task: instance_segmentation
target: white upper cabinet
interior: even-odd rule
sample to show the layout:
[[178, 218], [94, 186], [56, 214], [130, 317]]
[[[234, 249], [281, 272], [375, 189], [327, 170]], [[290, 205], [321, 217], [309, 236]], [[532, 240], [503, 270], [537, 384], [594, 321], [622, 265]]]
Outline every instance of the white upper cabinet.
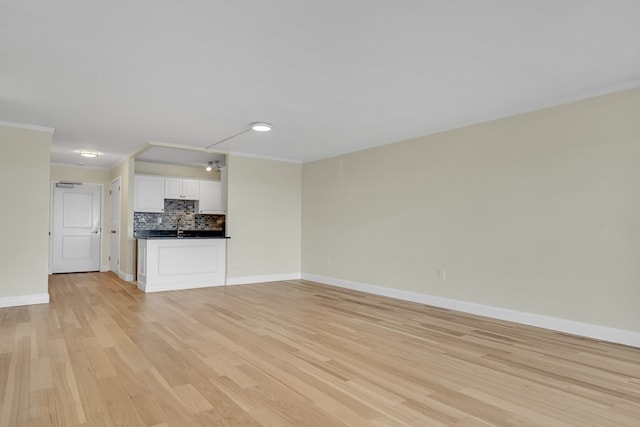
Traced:
[[199, 204], [197, 212], [201, 214], [224, 214], [225, 209], [222, 198], [222, 186], [220, 181], [212, 181], [200, 180], [200, 195]]
[[169, 199], [198, 200], [200, 196], [200, 181], [195, 179], [187, 179], [166, 177], [164, 180], [164, 198]]
[[226, 208], [226, 189], [225, 174], [223, 174], [223, 181], [188, 179], [148, 175], [135, 175], [134, 200], [134, 212], [141, 212], [160, 213], [164, 212], [164, 199], [196, 200], [196, 213], [203, 214], [225, 214]]
[[182, 179], [178, 178], [168, 178], [164, 178], [165, 185], [164, 188], [164, 198], [171, 199], [178, 199], [182, 198]]
[[200, 193], [200, 181], [192, 179], [183, 179], [182, 189], [183, 191], [184, 199], [193, 200], [198, 200]]
[[139, 212], [147, 212], [160, 213], [164, 212], [164, 205], [165, 181], [164, 177], [147, 175], [135, 175], [134, 180], [134, 211]]

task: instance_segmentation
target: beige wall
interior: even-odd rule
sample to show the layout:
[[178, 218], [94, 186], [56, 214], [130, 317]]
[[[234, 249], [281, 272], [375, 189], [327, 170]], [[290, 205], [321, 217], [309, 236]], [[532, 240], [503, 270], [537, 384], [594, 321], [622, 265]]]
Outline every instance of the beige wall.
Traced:
[[301, 164], [229, 155], [228, 160], [228, 202], [227, 233], [231, 238], [228, 243], [227, 274], [228, 279], [244, 277], [300, 273], [301, 209]]
[[140, 174], [157, 175], [164, 176], [201, 179], [220, 180], [220, 171], [215, 171], [207, 172], [204, 168], [190, 167], [186, 166], [162, 164], [156, 163], [141, 162], [135, 161], [135, 173]]
[[103, 231], [110, 229], [110, 198], [109, 194], [110, 184], [112, 180], [110, 171], [105, 169], [94, 169], [83, 167], [65, 165], [51, 164], [51, 182], [66, 181], [75, 181], [82, 182], [86, 184], [95, 184], [102, 185], [102, 192], [103, 196], [102, 207], [102, 229], [101, 258], [100, 265], [102, 270], [109, 268], [109, 235]]
[[110, 175], [111, 181], [120, 177], [121, 197], [120, 252], [120, 269], [122, 274], [126, 276], [127, 280], [131, 280], [135, 279], [134, 271], [135, 267], [135, 241], [133, 237], [133, 191], [134, 173], [135, 167], [133, 158], [129, 158], [110, 171]]
[[23, 296], [48, 295], [49, 234], [50, 209], [49, 205], [50, 195], [49, 175], [50, 171], [50, 145], [53, 131], [43, 131], [0, 125], [0, 198], [2, 205], [0, 212], [0, 224], [2, 224], [2, 235], [0, 239], [0, 307], [5, 298]]
[[[315, 162], [303, 165], [302, 252], [302, 272], [311, 274], [427, 294], [634, 331], [640, 330], [640, 88]], [[438, 280], [437, 269], [447, 269], [446, 280]]]

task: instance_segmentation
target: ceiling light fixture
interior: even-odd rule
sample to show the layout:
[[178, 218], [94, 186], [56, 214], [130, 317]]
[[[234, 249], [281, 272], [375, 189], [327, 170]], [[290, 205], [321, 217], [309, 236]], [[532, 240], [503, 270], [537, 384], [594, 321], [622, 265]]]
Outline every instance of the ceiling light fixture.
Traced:
[[253, 122], [248, 128], [242, 131], [221, 140], [210, 145], [205, 148], [210, 149], [215, 146], [243, 134], [252, 130], [260, 132], [266, 132], [271, 130], [273, 126], [271, 124], [264, 122]]
[[255, 131], [264, 132], [269, 131], [272, 129], [272, 125], [268, 123], [262, 122], [255, 122], [251, 124], [251, 129]]
[[98, 157], [101, 153], [94, 151], [92, 151], [78, 150], [78, 152], [81, 156], [85, 157], [92, 158]]
[[213, 170], [220, 172], [222, 168], [222, 166], [220, 160], [216, 160], [214, 161], [209, 161], [205, 169], [209, 172]]

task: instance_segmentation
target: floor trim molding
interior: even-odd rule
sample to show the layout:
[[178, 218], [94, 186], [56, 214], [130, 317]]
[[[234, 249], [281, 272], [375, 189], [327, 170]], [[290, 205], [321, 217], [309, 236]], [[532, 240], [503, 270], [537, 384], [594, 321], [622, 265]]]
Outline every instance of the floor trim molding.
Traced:
[[113, 272], [116, 273], [121, 280], [129, 282], [132, 282], [134, 279], [132, 274], [126, 274], [118, 270]]
[[7, 297], [0, 297], [0, 308], [5, 308], [10, 307], [30, 305], [39, 304], [49, 304], [49, 293], [44, 294], [39, 294], [23, 295]]
[[278, 281], [295, 280], [301, 279], [301, 273], [297, 272], [295, 273], [289, 273], [269, 275], [264, 275], [250, 276], [227, 278], [226, 285], [232, 286], [233, 285], [239, 285], [261, 283]]
[[467, 313], [534, 326], [581, 336], [640, 348], [640, 333], [631, 331], [542, 315], [458, 300], [409, 291], [389, 288], [314, 274], [302, 273], [302, 279], [368, 293], [450, 309]]
[[208, 282], [200, 283], [175, 283], [163, 284], [152, 286], [147, 285], [137, 282], [137, 288], [146, 293], [150, 293], [170, 291], [183, 290], [224, 286], [223, 284], [213, 284], [213, 285]]

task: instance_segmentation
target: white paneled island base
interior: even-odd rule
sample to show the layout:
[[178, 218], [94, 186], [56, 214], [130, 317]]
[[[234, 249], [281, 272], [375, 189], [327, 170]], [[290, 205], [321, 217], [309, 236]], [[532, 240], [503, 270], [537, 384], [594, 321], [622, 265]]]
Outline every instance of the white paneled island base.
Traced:
[[191, 239], [185, 238], [171, 238], [167, 239], [138, 239], [138, 258], [137, 281], [138, 288], [145, 292], [153, 292], [225, 285], [226, 273], [226, 239], [222, 238]]

